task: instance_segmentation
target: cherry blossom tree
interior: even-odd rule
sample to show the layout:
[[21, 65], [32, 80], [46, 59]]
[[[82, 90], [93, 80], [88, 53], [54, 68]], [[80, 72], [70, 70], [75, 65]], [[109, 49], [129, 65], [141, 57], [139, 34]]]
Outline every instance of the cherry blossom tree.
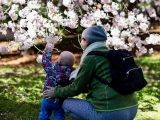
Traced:
[[[70, 34], [80, 34], [84, 28], [89, 27], [93, 25], [98, 25], [103, 26], [107, 34], [108, 38], [106, 41], [106, 46], [116, 49], [126, 49], [130, 51], [135, 51], [136, 55], [139, 56], [146, 53], [152, 53], [154, 48], [147, 48], [146, 45], [160, 45], [160, 34], [151, 34], [149, 31], [152, 25], [151, 23], [155, 22], [160, 23], [160, 0], [55, 0], [44, 2], [40, 0], [0, 0], [0, 31], [2, 34], [6, 34], [8, 29], [11, 29], [14, 34], [15, 39], [11, 44], [11, 46], [15, 46], [16, 43], [20, 48], [25, 50], [28, 49], [34, 45], [37, 38], [44, 38], [51, 35], [58, 36], [59, 41], [65, 34], [65, 32], [70, 32]], [[0, 48], [3, 50], [7, 51], [8, 50]]]

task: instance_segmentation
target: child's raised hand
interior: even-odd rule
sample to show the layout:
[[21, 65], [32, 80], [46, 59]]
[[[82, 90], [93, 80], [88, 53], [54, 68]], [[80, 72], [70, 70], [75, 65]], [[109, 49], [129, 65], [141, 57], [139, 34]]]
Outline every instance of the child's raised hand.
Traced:
[[58, 42], [59, 41], [59, 37], [52, 34], [53, 35], [48, 35], [50, 36], [46, 37], [46, 42], [49, 43], [54, 44]]
[[52, 51], [54, 47], [54, 44], [50, 43], [47, 43], [45, 47], [45, 50]]

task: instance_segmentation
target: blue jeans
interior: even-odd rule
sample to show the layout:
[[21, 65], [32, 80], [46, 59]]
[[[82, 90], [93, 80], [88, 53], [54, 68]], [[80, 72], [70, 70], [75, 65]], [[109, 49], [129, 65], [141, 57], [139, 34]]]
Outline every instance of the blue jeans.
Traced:
[[130, 108], [122, 110], [118, 110], [110, 112], [97, 112], [93, 107], [91, 104], [84, 100], [71, 98], [69, 99], [64, 100], [63, 105], [64, 111], [69, 114], [76, 120], [132, 120], [134, 119], [137, 112], [138, 107], [137, 106]]
[[65, 116], [64, 118], [64, 110], [62, 108], [62, 102], [58, 101], [55, 101], [55, 99], [48, 99], [48, 100], [44, 98], [42, 100], [41, 107], [41, 111], [39, 115], [39, 120], [50, 120], [50, 115], [51, 117], [52, 112], [54, 112], [54, 120], [64, 120]]

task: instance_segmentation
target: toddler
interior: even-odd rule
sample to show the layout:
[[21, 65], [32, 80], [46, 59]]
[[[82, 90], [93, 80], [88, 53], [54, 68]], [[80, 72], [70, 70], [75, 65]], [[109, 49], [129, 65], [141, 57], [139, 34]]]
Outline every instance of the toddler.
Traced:
[[[69, 84], [70, 83], [69, 78], [72, 71], [74, 70], [72, 66], [73, 66], [75, 59], [73, 53], [72, 53], [68, 51], [63, 51], [60, 55], [57, 61], [54, 63], [51, 62], [53, 44], [49, 43], [48, 42], [45, 48], [44, 52], [42, 56], [42, 64], [45, 71], [47, 75], [46, 74], [44, 89], [43, 91], [48, 89], [46, 88], [48, 87], [65, 86]], [[47, 99], [43, 98], [42, 100], [41, 107], [41, 111], [39, 117], [40, 120], [49, 120], [49, 119], [51, 115], [53, 111], [54, 113], [54, 120], [64, 120], [64, 112], [62, 108], [62, 104], [63, 100], [62, 99], [54, 98]]]

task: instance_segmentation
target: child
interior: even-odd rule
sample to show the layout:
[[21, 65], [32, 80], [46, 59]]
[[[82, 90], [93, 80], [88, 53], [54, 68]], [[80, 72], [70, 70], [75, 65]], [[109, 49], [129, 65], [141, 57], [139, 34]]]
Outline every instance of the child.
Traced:
[[[70, 83], [69, 79], [70, 75], [73, 70], [73, 66], [74, 62], [75, 59], [73, 54], [71, 52], [67, 51], [63, 51], [60, 55], [57, 61], [53, 65], [51, 61], [52, 51], [53, 45], [49, 43], [48, 43], [45, 48], [44, 53], [42, 57], [42, 64], [45, 71], [47, 75], [46, 76], [44, 88], [44, 90], [47, 90], [47, 87], [64, 86]], [[61, 99], [53, 98], [47, 99], [43, 98], [42, 101], [41, 107], [41, 111], [39, 117], [40, 120], [49, 120], [49, 119], [51, 115], [53, 111], [54, 113], [54, 120], [64, 120], [64, 112], [62, 108], [62, 104], [63, 100]]]

